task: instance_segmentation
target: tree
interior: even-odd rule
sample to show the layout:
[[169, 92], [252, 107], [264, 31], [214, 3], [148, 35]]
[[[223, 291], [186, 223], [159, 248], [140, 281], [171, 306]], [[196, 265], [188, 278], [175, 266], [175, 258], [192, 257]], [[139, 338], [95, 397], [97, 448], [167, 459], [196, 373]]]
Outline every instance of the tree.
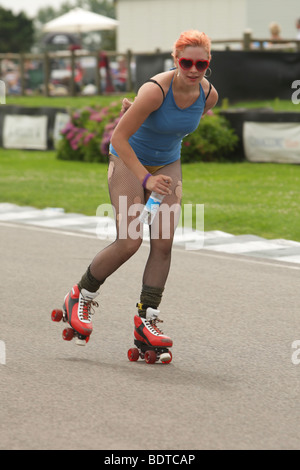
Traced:
[[22, 12], [16, 15], [13, 14], [11, 10], [7, 10], [1, 7], [0, 8], [0, 52], [3, 53], [10, 52], [14, 53], [29, 52], [34, 40], [34, 28], [33, 21], [30, 19]]

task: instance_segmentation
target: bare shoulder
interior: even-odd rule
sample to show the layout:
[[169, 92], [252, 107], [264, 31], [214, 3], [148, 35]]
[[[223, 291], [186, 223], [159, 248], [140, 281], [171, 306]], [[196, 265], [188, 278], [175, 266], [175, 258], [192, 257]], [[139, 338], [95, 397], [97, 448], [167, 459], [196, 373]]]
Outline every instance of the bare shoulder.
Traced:
[[201, 82], [201, 85], [203, 89], [205, 95], [206, 97], [211, 87], [211, 89], [210, 93], [212, 93], [215, 89], [211, 83], [210, 83], [208, 79], [204, 78], [203, 78]]
[[139, 89], [133, 103], [126, 107], [126, 115], [130, 109], [130, 115], [134, 112], [139, 114], [145, 118], [148, 115], [152, 112], [156, 110], [162, 105], [163, 101], [163, 96], [162, 91], [158, 85], [152, 82], [145, 82]]
[[[162, 88], [163, 88], [165, 95], [166, 95], [169, 89], [172, 79], [174, 75], [174, 70], [170, 70], [172, 71], [163, 72], [155, 75], [151, 77], [151, 79], [157, 81]], [[157, 85], [155, 86], [158, 88], [159, 88]]]
[[[218, 100], [218, 93], [214, 86], [205, 78], [202, 79], [201, 83], [205, 96], [209, 93], [209, 95], [207, 99], [206, 104], [207, 105], [209, 109], [213, 107], [217, 104]], [[211, 87], [211, 91], [210, 89]]]

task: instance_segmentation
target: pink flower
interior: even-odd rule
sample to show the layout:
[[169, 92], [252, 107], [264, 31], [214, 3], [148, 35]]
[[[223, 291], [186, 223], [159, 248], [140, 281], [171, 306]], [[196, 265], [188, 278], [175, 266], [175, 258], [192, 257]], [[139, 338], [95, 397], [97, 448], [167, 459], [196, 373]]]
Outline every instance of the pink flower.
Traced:
[[108, 123], [105, 127], [105, 132], [108, 132], [114, 129], [115, 128], [115, 124], [113, 121], [112, 123]]
[[80, 117], [80, 113], [77, 111], [75, 111], [72, 116], [73, 119], [79, 119]]
[[108, 155], [109, 153], [110, 135], [105, 135], [102, 139], [100, 148], [103, 155]]
[[76, 127], [72, 127], [74, 128], [72, 129], [66, 134], [66, 138], [69, 140], [71, 140], [76, 133], [77, 128]]
[[83, 135], [83, 134], [79, 132], [79, 134], [78, 132], [72, 140], [72, 142], [77, 143], [79, 143]]
[[73, 150], [77, 150], [78, 148], [78, 142], [74, 141], [76, 140], [71, 140], [70, 143], [71, 147]]
[[87, 145], [91, 139], [95, 137], [95, 134], [91, 133], [89, 133], [84, 137], [83, 144], [86, 145]]
[[73, 129], [74, 126], [72, 122], [70, 121], [69, 121], [64, 128], [60, 131], [63, 135], [67, 133], [69, 130]]
[[90, 120], [98, 122], [101, 122], [103, 118], [100, 112], [95, 112], [90, 115]]

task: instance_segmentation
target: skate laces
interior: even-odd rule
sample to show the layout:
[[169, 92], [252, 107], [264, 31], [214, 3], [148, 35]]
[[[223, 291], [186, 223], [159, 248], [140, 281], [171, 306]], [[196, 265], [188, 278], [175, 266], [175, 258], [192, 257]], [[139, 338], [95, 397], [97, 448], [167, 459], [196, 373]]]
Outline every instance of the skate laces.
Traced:
[[156, 324], [157, 323], [163, 323], [163, 320], [157, 319], [159, 318], [155, 318], [150, 320], [145, 320], [145, 323], [147, 323], [148, 329], [153, 333], [157, 335], [162, 335], [163, 333], [160, 329]]
[[91, 316], [95, 313], [95, 311], [93, 307], [97, 307], [99, 306], [98, 302], [93, 300], [94, 299], [89, 299], [82, 297], [81, 298], [79, 304], [78, 316], [81, 322], [82, 321], [89, 321], [91, 320]]

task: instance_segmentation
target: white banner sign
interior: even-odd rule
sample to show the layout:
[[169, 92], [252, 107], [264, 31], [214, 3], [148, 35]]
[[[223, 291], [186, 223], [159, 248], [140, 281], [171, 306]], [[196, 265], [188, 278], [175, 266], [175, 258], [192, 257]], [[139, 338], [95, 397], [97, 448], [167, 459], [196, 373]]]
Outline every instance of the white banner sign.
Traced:
[[54, 127], [53, 132], [53, 138], [54, 142], [55, 142], [59, 141], [62, 137], [62, 134], [61, 136], [60, 132], [66, 125], [70, 120], [70, 118], [69, 114], [65, 113], [57, 112], [55, 115]]
[[4, 148], [21, 149], [28, 149], [47, 150], [47, 128], [48, 116], [11, 115], [7, 114], [4, 118], [3, 131], [2, 135]]
[[300, 123], [268, 123], [246, 122], [245, 121], [243, 129], [243, 138], [245, 154], [248, 161], [255, 162], [295, 163], [300, 163]]

